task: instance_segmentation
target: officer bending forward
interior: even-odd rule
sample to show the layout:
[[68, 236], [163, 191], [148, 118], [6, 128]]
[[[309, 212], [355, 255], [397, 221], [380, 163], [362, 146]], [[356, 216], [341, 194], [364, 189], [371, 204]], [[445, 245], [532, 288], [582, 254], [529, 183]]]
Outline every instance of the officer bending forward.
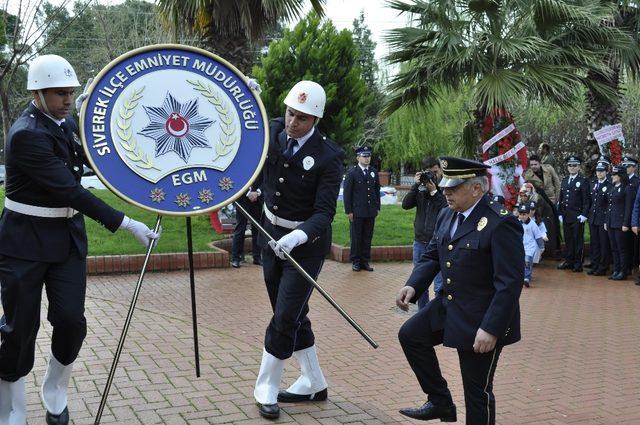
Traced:
[[436, 229], [426, 251], [420, 258], [406, 284], [399, 292], [396, 301], [399, 307], [406, 310], [409, 302], [416, 302], [437, 274], [441, 271], [444, 285], [441, 292], [402, 326], [399, 332], [400, 344], [428, 400], [422, 407], [402, 409], [400, 413], [411, 418], [422, 420], [439, 419], [446, 422], [456, 422], [456, 409], [446, 381], [442, 376], [434, 348], [438, 344], [458, 349], [465, 399], [467, 424], [495, 424], [495, 401], [493, 393], [493, 379], [502, 347], [520, 340], [519, 298], [524, 277], [523, 229], [514, 216], [487, 196], [488, 184], [485, 164], [478, 162], [459, 158], [441, 157], [444, 178], [439, 182], [449, 206], [441, 211], [436, 222]]
[[[265, 337], [262, 361], [254, 391], [260, 414], [265, 418], [274, 419], [279, 416], [278, 402], [291, 402], [327, 400], [327, 383], [319, 365], [311, 323], [307, 315], [309, 310], [308, 303], [313, 287], [285, 258], [283, 252], [289, 252], [311, 277], [317, 278], [331, 243], [331, 224], [336, 211], [336, 202], [343, 173], [343, 152], [338, 145], [320, 133], [315, 126], [323, 115], [326, 98], [324, 89], [313, 81], [299, 81], [285, 97], [286, 117], [271, 120], [269, 149], [263, 172], [262, 192], [264, 196], [264, 223], [266, 230], [278, 241], [263, 245], [262, 257], [264, 277], [273, 312]], [[286, 359], [293, 356], [299, 361], [302, 375], [285, 391], [278, 390]]]
[[36, 338], [40, 323], [41, 292], [44, 284], [49, 304], [48, 319], [53, 328], [50, 359], [40, 392], [45, 406], [47, 424], [66, 424], [70, 421], [67, 405], [67, 389], [73, 365], [86, 335], [86, 321], [84, 315], [87, 243], [84, 215], [96, 220], [112, 232], [125, 227], [145, 246], [159, 236], [142, 223], [135, 221], [109, 206], [80, 185], [86, 159], [77, 138], [77, 125], [70, 115], [75, 89], [79, 85], [74, 69], [63, 57], [45, 54], [35, 59], [29, 68], [27, 89], [33, 92], [34, 100], [9, 130], [6, 146], [6, 198], [0, 222], [0, 279], [1, 297], [4, 314], [0, 320], [0, 425], [21, 425], [26, 422], [25, 377], [33, 368]]

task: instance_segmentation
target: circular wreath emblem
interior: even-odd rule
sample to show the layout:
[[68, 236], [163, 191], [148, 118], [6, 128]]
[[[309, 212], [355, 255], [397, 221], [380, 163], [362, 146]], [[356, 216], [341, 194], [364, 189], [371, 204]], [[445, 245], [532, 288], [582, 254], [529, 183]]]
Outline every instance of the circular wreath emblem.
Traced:
[[128, 202], [160, 214], [173, 215], [190, 215], [204, 213], [220, 208], [245, 193], [263, 165], [268, 145], [268, 132], [266, 114], [259, 98], [246, 84], [247, 78], [224, 59], [203, 50], [184, 45], [153, 45], [131, 51], [110, 62], [96, 77], [89, 89], [89, 96], [81, 111], [81, 137], [86, 154], [96, 173], [109, 189]]

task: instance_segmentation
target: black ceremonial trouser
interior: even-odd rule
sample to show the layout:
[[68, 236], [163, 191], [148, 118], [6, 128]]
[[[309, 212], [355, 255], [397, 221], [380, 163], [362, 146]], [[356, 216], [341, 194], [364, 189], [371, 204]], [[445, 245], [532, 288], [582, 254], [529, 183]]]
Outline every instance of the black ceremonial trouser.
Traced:
[[[274, 313], [266, 331], [265, 340], [265, 350], [279, 359], [287, 359], [296, 351], [311, 347], [315, 342], [310, 320], [307, 316], [309, 310], [308, 302], [314, 288], [288, 261], [278, 258], [270, 246], [266, 245], [262, 251], [263, 271], [270, 302]], [[317, 279], [324, 261], [324, 257], [312, 257], [308, 258], [296, 259], [300, 266], [313, 278]]]
[[608, 232], [604, 230], [604, 225], [599, 225], [589, 224], [590, 230], [590, 255], [592, 267], [592, 271], [606, 271], [609, 267], [611, 260], [609, 237]]
[[375, 217], [354, 217], [353, 220], [350, 224], [350, 232], [351, 242], [350, 259], [354, 264], [359, 263], [369, 263], [371, 256], [371, 245], [375, 221]]
[[576, 268], [582, 267], [584, 242], [584, 224], [577, 221], [572, 223], [568, 223], [565, 221], [563, 225], [564, 236], [566, 245], [565, 250], [565, 261], [569, 264]]
[[613, 261], [613, 271], [616, 273], [622, 273], [626, 275], [628, 274], [629, 262], [629, 254], [628, 256], [629, 248], [630, 231], [623, 232], [621, 228], [611, 228], [609, 231], [609, 236]]
[[[399, 332], [399, 340], [408, 361], [429, 401], [437, 405], [451, 405], [453, 401], [446, 382], [441, 373], [434, 346], [441, 344], [443, 340], [443, 326], [446, 313], [441, 296], [437, 296], [422, 309], [404, 323]], [[495, 371], [502, 347], [497, 347], [489, 353], [477, 354], [472, 351], [458, 350], [459, 358], [464, 390], [466, 413], [466, 424], [495, 424], [495, 398], [492, 390]]]
[[49, 305], [47, 318], [53, 328], [51, 351], [55, 358], [64, 365], [68, 365], [76, 359], [86, 335], [86, 321], [84, 315], [84, 309], [86, 286], [86, 258], [80, 256], [74, 248], [65, 261], [58, 263], [48, 263], [25, 260], [0, 255], [0, 286], [2, 303], [4, 314], [0, 320], [0, 380], [15, 381], [29, 373], [34, 363], [36, 337], [40, 324], [41, 296], [44, 284]]
[[[239, 261], [243, 259], [244, 255], [244, 246], [245, 234], [248, 222], [248, 218], [239, 210], [236, 210], [236, 225], [234, 229], [232, 244], [232, 260], [236, 260]], [[260, 259], [261, 250], [258, 244], [258, 229], [251, 223], [252, 253], [252, 257], [255, 259]], [[245, 203], [242, 205], [256, 220], [260, 220], [260, 212]], [[262, 204], [257, 202], [254, 204]]]

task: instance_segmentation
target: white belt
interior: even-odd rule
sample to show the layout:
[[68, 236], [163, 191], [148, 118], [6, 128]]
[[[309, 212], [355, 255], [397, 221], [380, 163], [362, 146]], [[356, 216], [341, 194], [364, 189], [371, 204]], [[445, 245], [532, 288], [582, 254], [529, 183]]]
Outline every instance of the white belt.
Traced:
[[275, 215], [269, 210], [265, 203], [264, 208], [265, 214], [269, 222], [270, 222], [274, 225], [290, 229], [295, 229], [300, 225], [304, 223], [304, 221], [295, 221], [289, 220], [279, 217]]
[[79, 212], [71, 208], [55, 208], [34, 206], [14, 201], [8, 198], [5, 198], [4, 205], [5, 208], [15, 212], [27, 215], [46, 218], [70, 218]]

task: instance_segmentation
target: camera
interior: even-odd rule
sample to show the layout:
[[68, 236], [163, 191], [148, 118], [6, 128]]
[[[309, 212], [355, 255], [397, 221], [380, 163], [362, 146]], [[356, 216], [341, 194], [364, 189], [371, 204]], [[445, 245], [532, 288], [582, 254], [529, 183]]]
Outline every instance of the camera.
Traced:
[[436, 176], [435, 175], [432, 171], [427, 169], [428, 170], [424, 170], [420, 171], [420, 175], [419, 178], [420, 184], [426, 185], [427, 183], [431, 182], [435, 184], [436, 180]]

